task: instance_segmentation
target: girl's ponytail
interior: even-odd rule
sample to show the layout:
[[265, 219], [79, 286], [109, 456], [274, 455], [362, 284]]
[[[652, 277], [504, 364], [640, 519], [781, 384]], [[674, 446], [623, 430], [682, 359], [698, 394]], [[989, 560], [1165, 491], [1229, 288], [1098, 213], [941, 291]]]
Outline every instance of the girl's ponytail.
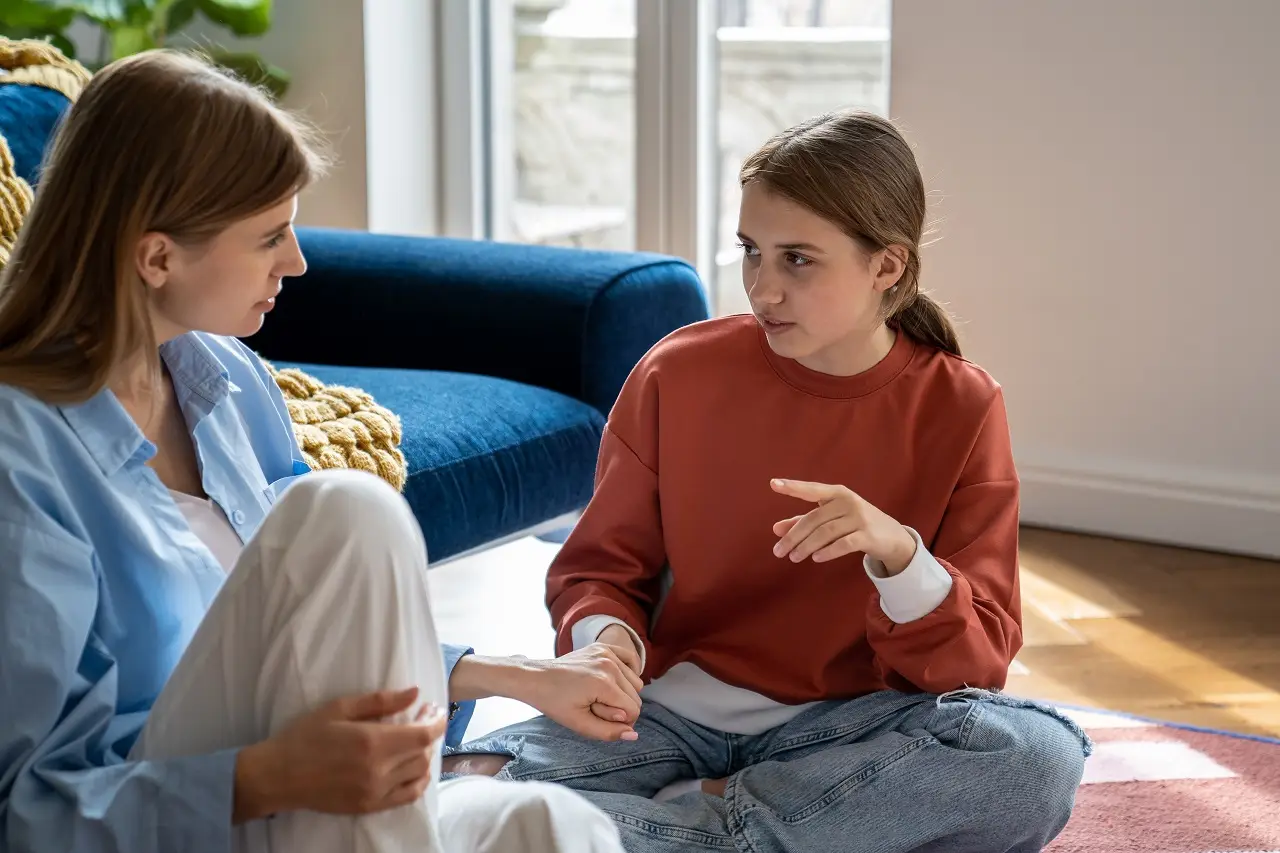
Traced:
[[961, 356], [957, 333], [946, 310], [928, 294], [918, 292], [890, 318], [890, 323], [914, 340], [956, 356]]
[[919, 290], [920, 248], [927, 206], [923, 180], [911, 148], [891, 121], [862, 111], [843, 111], [815, 117], [774, 136], [744, 163], [739, 177], [742, 185], [757, 181], [835, 224], [871, 254], [893, 246], [906, 251], [906, 267], [898, 284], [885, 294], [882, 309], [886, 322], [921, 343], [957, 356], [961, 355], [956, 332], [943, 306]]

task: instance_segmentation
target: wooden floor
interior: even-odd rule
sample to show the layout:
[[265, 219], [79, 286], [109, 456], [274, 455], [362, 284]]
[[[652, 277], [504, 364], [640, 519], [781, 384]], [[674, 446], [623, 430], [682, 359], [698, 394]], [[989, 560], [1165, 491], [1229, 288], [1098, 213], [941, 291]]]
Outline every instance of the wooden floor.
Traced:
[[1022, 580], [1025, 644], [1007, 688], [1012, 693], [1214, 728], [1280, 737], [1280, 563], [1026, 528], [1022, 535]]

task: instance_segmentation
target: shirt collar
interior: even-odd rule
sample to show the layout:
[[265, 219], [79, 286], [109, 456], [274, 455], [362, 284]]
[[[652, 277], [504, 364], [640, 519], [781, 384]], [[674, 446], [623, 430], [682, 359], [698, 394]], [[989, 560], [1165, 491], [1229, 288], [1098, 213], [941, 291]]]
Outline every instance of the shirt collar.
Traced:
[[[105, 388], [84, 403], [58, 407], [64, 418], [107, 477], [114, 474], [137, 455], [150, 460], [156, 449], [111, 391]], [[229, 380], [229, 375], [207, 345], [195, 333], [188, 333], [161, 346], [160, 353], [172, 377], [178, 401], [193, 426], [232, 390], [238, 390]]]

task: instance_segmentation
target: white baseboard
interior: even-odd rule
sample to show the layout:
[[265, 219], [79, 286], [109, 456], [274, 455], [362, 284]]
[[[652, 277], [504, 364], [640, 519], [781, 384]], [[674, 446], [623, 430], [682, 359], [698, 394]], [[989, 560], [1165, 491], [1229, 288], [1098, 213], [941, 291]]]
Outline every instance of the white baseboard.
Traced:
[[1246, 555], [1280, 559], [1280, 491], [1226, 488], [1219, 484], [1182, 482], [1020, 462], [1018, 466], [1022, 489], [1021, 519], [1025, 524]]

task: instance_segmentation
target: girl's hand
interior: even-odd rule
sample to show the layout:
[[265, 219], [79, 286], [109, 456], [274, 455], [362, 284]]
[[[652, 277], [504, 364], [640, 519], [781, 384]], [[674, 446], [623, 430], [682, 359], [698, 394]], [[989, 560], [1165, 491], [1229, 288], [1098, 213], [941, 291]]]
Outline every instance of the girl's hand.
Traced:
[[780, 537], [773, 553], [780, 558], [789, 557], [795, 563], [811, 557], [816, 562], [825, 562], [854, 553], [861, 552], [882, 563], [891, 577], [903, 571], [915, 555], [916, 541], [905, 527], [844, 486], [776, 479], [771, 481], [773, 491], [817, 504], [816, 508], [803, 515], [780, 521], [774, 525], [773, 532]]
[[424, 708], [414, 723], [399, 724], [382, 722], [384, 718], [410, 709], [418, 695], [417, 687], [401, 692], [388, 691], [340, 698], [300, 718], [278, 734], [239, 753], [236, 770], [235, 815], [237, 822], [264, 817], [277, 812], [303, 810], [342, 814], [359, 814], [381, 811], [412, 803], [422, 796], [433, 779], [430, 760], [448, 725], [445, 713], [439, 708]]

